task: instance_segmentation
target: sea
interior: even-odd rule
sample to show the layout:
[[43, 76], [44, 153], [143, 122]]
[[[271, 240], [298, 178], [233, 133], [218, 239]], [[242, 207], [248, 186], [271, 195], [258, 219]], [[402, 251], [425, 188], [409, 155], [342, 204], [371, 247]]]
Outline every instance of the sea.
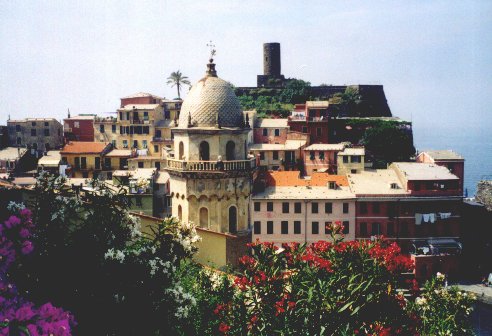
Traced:
[[485, 126], [473, 129], [467, 129], [466, 127], [456, 128], [450, 128], [435, 126], [417, 126], [413, 124], [414, 145], [418, 151], [433, 149], [433, 150], [450, 149], [464, 157], [465, 161], [464, 188], [464, 193], [466, 197], [474, 197], [477, 189], [477, 183], [481, 180], [492, 180], [492, 131]]

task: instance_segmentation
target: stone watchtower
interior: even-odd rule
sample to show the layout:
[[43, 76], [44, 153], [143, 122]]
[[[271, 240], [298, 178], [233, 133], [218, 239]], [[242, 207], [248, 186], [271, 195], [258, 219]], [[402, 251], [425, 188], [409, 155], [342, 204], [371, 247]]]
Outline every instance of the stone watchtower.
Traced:
[[248, 229], [248, 212], [252, 174], [256, 168], [255, 159], [248, 156], [247, 149], [247, 140], [250, 129], [249, 120], [245, 119], [238, 100], [229, 83], [217, 77], [217, 71], [211, 58], [205, 76], [192, 87], [182, 105], [178, 127], [173, 129], [175, 157], [167, 160], [166, 170], [170, 173], [170, 191], [172, 199], [172, 215], [186, 222], [190, 221], [201, 227], [215, 231], [233, 233]]
[[270, 43], [263, 43], [263, 75], [257, 75], [257, 87], [282, 87], [285, 78], [281, 73], [281, 62], [280, 43], [274, 42]]

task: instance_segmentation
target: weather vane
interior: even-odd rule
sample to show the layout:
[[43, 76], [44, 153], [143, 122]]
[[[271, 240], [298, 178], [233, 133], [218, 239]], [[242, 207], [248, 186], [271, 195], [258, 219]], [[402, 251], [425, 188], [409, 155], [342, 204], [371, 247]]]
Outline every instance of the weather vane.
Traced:
[[215, 44], [210, 40], [208, 44], [207, 42], [207, 47], [211, 48], [210, 49], [210, 59], [214, 59], [213, 58], [216, 54]]

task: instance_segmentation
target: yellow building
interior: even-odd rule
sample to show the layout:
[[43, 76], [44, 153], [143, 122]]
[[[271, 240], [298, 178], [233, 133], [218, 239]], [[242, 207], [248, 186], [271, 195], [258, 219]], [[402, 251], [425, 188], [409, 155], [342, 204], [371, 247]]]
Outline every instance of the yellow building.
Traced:
[[183, 103], [177, 128], [173, 128], [174, 140], [174, 158], [166, 158], [166, 169], [170, 175], [170, 189], [172, 200], [172, 215], [186, 222], [192, 222], [211, 231], [236, 234], [240, 231], [247, 232], [249, 219], [248, 213], [252, 173], [256, 168], [255, 159], [250, 157], [247, 152], [247, 142], [250, 131], [249, 120], [245, 119], [238, 100], [229, 83], [217, 77], [215, 65], [211, 62], [204, 78], [197, 82], [191, 89]]
[[65, 172], [69, 177], [80, 178], [91, 178], [98, 175], [103, 170], [104, 157], [112, 148], [111, 144], [95, 142], [70, 142], [63, 147], [63, 148], [60, 152], [62, 159], [62, 165], [69, 165], [65, 171]]
[[365, 150], [363, 147], [359, 147], [355, 148], [347, 147], [342, 151], [337, 153], [337, 174], [341, 175], [361, 173], [364, 169], [365, 165]]

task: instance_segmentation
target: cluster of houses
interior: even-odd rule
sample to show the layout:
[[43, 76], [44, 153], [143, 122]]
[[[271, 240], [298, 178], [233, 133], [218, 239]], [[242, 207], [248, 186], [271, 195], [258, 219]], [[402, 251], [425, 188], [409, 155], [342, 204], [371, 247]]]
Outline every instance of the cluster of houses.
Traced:
[[[283, 119], [257, 119], [255, 111], [242, 111], [236, 96], [228, 84], [216, 76], [215, 64], [209, 63], [206, 77], [193, 86], [185, 101], [169, 100], [147, 93], [140, 93], [122, 98], [120, 106], [115, 113], [107, 117], [92, 115], [68, 116], [62, 124], [51, 118], [7, 120], [9, 146], [0, 151], [0, 174], [16, 183], [42, 170], [50, 171], [67, 177], [67, 183], [85, 188], [91, 178], [97, 178], [116, 188], [124, 187], [132, 201], [132, 209], [144, 215], [160, 218], [171, 216], [196, 223], [207, 240], [203, 241], [200, 258], [218, 265], [233, 263], [239, 249], [233, 245], [253, 240], [270, 241], [280, 245], [285, 242], [309, 243], [330, 238], [330, 223], [340, 222], [346, 239], [373, 239], [382, 235], [396, 241], [418, 261], [417, 276], [424, 277], [438, 270], [449, 273], [457, 267], [457, 256], [461, 251], [461, 207], [463, 191], [464, 159], [451, 150], [424, 151], [416, 155], [415, 162], [394, 162], [385, 169], [373, 169], [371, 158], [367, 156], [364, 147], [350, 141], [340, 141], [340, 131], [335, 128], [328, 101], [311, 101], [296, 105], [290, 117]], [[25, 155], [36, 158], [37, 166], [30, 170], [21, 166]], [[380, 117], [398, 122], [407, 127], [408, 123], [393, 117]], [[347, 126], [342, 132], [351, 132]]]

